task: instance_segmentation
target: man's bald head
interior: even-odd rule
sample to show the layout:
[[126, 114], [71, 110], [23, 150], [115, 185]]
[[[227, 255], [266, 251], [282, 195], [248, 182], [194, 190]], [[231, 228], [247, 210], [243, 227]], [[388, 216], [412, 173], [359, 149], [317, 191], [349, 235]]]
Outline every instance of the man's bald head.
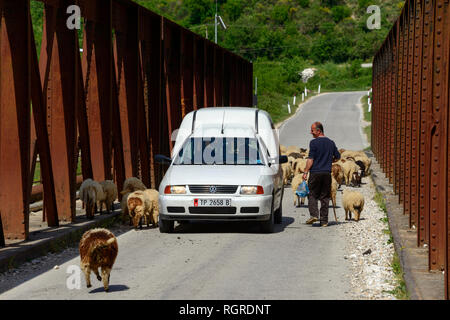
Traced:
[[316, 138], [324, 135], [323, 130], [323, 125], [319, 122], [314, 122], [311, 126], [311, 133], [315, 139]]

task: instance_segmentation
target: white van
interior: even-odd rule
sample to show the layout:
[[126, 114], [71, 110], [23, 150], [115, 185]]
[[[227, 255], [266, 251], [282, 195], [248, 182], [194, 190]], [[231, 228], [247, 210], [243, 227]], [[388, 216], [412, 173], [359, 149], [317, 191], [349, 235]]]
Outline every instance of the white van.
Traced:
[[159, 224], [160, 232], [173, 232], [175, 221], [181, 222], [194, 220], [215, 221], [259, 221], [263, 232], [273, 232], [274, 223], [281, 223], [282, 215], [283, 180], [282, 178], [281, 163], [287, 162], [287, 156], [280, 156], [278, 136], [268, 113], [259, 109], [238, 107], [217, 107], [196, 110], [186, 115], [176, 135], [176, 141], [170, 158], [160, 155], [155, 156], [157, 161], [171, 163], [159, 187]]

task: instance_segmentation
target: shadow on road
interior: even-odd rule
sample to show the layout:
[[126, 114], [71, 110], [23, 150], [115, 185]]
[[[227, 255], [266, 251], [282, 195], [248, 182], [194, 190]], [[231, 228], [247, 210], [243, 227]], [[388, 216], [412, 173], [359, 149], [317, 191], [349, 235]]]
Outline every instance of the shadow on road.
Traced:
[[[109, 292], [116, 292], [129, 290], [129, 287], [125, 285], [110, 285], [109, 288]], [[103, 287], [99, 287], [99, 288], [92, 290], [89, 292], [90, 294], [94, 293], [105, 292], [104, 288]]]
[[[260, 226], [258, 222], [251, 222], [245, 221], [236, 222], [238, 221], [222, 222], [200, 221], [192, 221], [188, 222], [184, 222], [181, 224], [175, 226], [174, 233], [178, 233], [182, 234], [187, 233], [245, 233], [251, 234], [256, 233], [261, 233]], [[282, 224], [275, 224], [274, 233], [283, 232], [286, 227], [291, 224], [296, 220], [290, 217], [282, 217]]]

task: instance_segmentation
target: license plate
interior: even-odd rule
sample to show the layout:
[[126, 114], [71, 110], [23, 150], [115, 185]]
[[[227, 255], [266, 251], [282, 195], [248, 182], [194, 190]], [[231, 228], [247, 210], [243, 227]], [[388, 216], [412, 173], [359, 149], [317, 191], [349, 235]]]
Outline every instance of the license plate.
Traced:
[[226, 207], [231, 206], [231, 199], [194, 199], [194, 207]]

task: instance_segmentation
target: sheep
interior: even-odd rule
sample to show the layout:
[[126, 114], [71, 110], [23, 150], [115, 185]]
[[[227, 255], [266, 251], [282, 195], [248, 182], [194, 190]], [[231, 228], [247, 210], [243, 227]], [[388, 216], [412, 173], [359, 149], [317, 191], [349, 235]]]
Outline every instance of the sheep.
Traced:
[[355, 162], [361, 161], [364, 165], [365, 166], [364, 171], [364, 175], [368, 175], [369, 174], [369, 170], [371, 165], [371, 159], [365, 155], [363, 156], [356, 156], [355, 158]]
[[289, 154], [288, 157], [292, 157], [296, 159], [300, 158], [304, 158], [303, 157], [300, 153], [294, 152], [293, 152]]
[[131, 227], [132, 223], [131, 216], [129, 215], [128, 208], [128, 202], [127, 202], [129, 194], [131, 194], [131, 192], [129, 193], [127, 193], [122, 196], [121, 204], [122, 216], [122, 220], [123, 224], [126, 220], [126, 217], [130, 218], [129, 219], [129, 224]]
[[307, 162], [307, 159], [296, 159], [293, 163], [293, 174], [294, 176], [299, 173], [303, 173], [305, 170]]
[[346, 150], [341, 148], [341, 149], [338, 150], [342, 156], [342, 153], [346, 151]]
[[331, 198], [333, 206], [336, 207], [336, 197], [338, 186], [338, 182], [332, 176], [331, 190], [330, 195], [331, 193]]
[[288, 154], [289, 156], [289, 154], [294, 152], [296, 153], [300, 153], [300, 148], [296, 146], [288, 146], [286, 150], [286, 154]]
[[280, 144], [280, 154], [282, 154], [286, 155], [287, 149], [287, 147], [283, 145]]
[[154, 226], [158, 226], [159, 210], [159, 193], [157, 190], [153, 189], [146, 189], [145, 191], [150, 198], [152, 203], [152, 210], [149, 216], [150, 220], [150, 221]]
[[287, 185], [289, 180], [290, 180], [292, 171], [291, 165], [288, 163], [284, 163], [280, 166], [282, 167], [283, 177], [283, 181], [284, 185]]
[[104, 196], [100, 201], [99, 199], [100, 213], [101, 213], [103, 208], [103, 204], [105, 204], [106, 209], [109, 214], [113, 208], [113, 204], [114, 202], [117, 198], [118, 194], [117, 187], [112, 180], [107, 180], [100, 182], [100, 186], [101, 185], [103, 189]]
[[128, 212], [133, 222], [133, 225], [136, 229], [138, 226], [142, 229], [142, 220], [143, 216], [146, 220], [148, 228], [151, 221], [156, 227], [157, 223], [157, 218], [159, 214], [158, 200], [159, 192], [153, 189], [147, 189], [143, 191], [139, 190], [129, 194], [127, 200]]
[[357, 166], [355, 162], [348, 160], [349, 161], [345, 161], [342, 165], [343, 168], [346, 185], [349, 186], [352, 181], [354, 176], [353, 174], [354, 172], [358, 172], [359, 167]]
[[353, 173], [352, 178], [352, 182], [354, 182], [354, 186], [359, 187], [361, 186], [361, 173], [360, 175], [359, 171], [357, 171]]
[[297, 206], [297, 202], [298, 200], [298, 205], [304, 205], [305, 199], [305, 197], [300, 198], [296, 193], [298, 187], [303, 181], [303, 176], [302, 174], [298, 174], [293, 176], [291, 183], [291, 186], [294, 198], [294, 206]]
[[361, 213], [364, 207], [364, 196], [359, 192], [355, 191], [351, 191], [347, 189], [343, 190], [342, 205], [345, 211], [346, 218], [344, 219], [349, 220], [352, 218], [352, 213], [354, 213], [355, 217], [355, 221], [359, 221]]
[[342, 165], [338, 163], [333, 163], [332, 166], [331, 172], [332, 176], [336, 181], [338, 183], [339, 187], [343, 184], [345, 180], [344, 175], [344, 171]]
[[[104, 290], [108, 293], [109, 289], [110, 273], [118, 253], [118, 245], [117, 240], [113, 233], [106, 229], [99, 228], [89, 230], [83, 234], [79, 244], [80, 260], [81, 269], [83, 270], [86, 280], [87, 288], [91, 288], [90, 274], [92, 270], [99, 281], [103, 281]], [[100, 277], [98, 268], [101, 268], [101, 277]]]
[[365, 171], [366, 166], [365, 165], [361, 160], [358, 160], [354, 162], [359, 166], [360, 170], [359, 171], [361, 172], [360, 176], [363, 177], [365, 176], [365, 173], [366, 169]]
[[146, 190], [147, 188], [140, 179], [139, 179], [135, 177], [130, 177], [124, 181], [123, 188], [123, 189], [121, 192], [122, 195], [136, 191], [141, 190]]
[[346, 150], [340, 154], [342, 158], [351, 157], [356, 158], [357, 156], [366, 157], [368, 156], [362, 151], [358, 151]]
[[93, 219], [94, 215], [97, 210], [97, 202], [105, 198], [102, 186], [97, 182], [89, 178], [81, 183], [79, 194], [80, 198], [84, 204], [86, 208], [86, 217], [89, 219]]

